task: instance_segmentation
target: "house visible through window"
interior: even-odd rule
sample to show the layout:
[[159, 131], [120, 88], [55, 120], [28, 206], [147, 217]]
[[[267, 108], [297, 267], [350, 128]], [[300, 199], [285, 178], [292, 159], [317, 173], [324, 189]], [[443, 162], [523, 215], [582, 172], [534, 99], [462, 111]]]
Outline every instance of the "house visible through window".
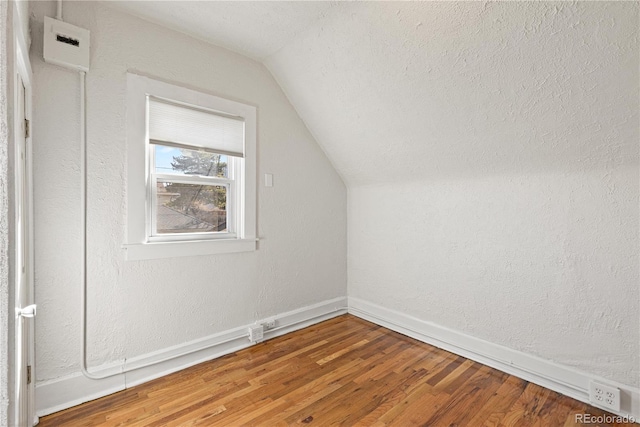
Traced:
[[[127, 259], [141, 259], [255, 250], [255, 107], [243, 104], [131, 74], [128, 78], [129, 99], [128, 103], [129, 189]], [[179, 243], [175, 248], [170, 244]]]
[[[152, 205], [152, 221], [155, 221], [154, 235], [164, 235], [173, 233], [232, 232], [231, 217], [228, 226], [227, 215], [227, 206], [231, 180], [227, 179], [231, 162], [237, 160], [223, 155], [154, 144], [153, 153], [155, 171], [152, 175], [152, 189], [155, 193], [152, 198], [156, 200]], [[196, 176], [199, 182], [195, 184], [189, 182]]]
[[[165, 235], [174, 233], [233, 233], [232, 218], [227, 219], [227, 204], [232, 180], [227, 179], [230, 165], [235, 159], [219, 154], [155, 145], [153, 151], [155, 171], [152, 175], [152, 189], [156, 193], [152, 196], [155, 201], [152, 205], [152, 221], [154, 221], [153, 235]], [[198, 184], [189, 182], [196, 176]]]

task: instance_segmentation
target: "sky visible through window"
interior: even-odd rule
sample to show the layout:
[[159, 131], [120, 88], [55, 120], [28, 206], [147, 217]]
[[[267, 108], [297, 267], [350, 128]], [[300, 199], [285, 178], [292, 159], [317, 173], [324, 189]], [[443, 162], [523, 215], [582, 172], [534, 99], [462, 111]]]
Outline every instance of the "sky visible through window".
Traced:
[[[155, 164], [157, 173], [170, 173], [174, 174], [185, 175], [185, 170], [173, 169], [172, 164], [174, 157], [181, 157], [191, 150], [183, 150], [179, 148], [157, 145], [156, 144], [155, 153]], [[228, 162], [227, 156], [221, 154], [220, 161], [224, 163]]]
[[184, 171], [174, 170], [171, 164], [174, 157], [177, 157], [181, 155], [180, 149], [172, 147], [161, 146], [157, 146], [155, 152], [156, 168], [157, 172], [162, 173], [166, 173], [171, 172], [180, 174], [184, 174]]

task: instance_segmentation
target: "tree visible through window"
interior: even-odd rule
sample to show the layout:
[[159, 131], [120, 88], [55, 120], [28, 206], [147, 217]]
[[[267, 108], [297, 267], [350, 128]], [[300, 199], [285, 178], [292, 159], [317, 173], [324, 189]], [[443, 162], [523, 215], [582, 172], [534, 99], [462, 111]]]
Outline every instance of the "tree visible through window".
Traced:
[[[156, 210], [155, 214], [156, 234], [216, 232], [228, 232], [228, 204], [231, 176], [229, 162], [233, 157], [222, 154], [159, 145], [155, 146], [156, 192]], [[192, 179], [200, 179], [203, 183], [195, 183]]]
[[[178, 183], [164, 183], [164, 191], [175, 195], [169, 201], [166, 206], [202, 221], [202, 224], [194, 224], [218, 232], [226, 230], [226, 216], [227, 194], [226, 188], [221, 186], [209, 186], [201, 185], [195, 186]], [[218, 154], [193, 151], [183, 149], [180, 156], [173, 157], [172, 166], [173, 170], [189, 175], [227, 177], [227, 162], [221, 159], [226, 156]]]

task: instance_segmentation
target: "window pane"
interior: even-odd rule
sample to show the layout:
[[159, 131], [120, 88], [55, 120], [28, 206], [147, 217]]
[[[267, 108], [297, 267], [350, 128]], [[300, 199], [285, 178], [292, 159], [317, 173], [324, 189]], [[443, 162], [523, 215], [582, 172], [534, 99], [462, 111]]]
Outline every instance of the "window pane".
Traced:
[[229, 156], [186, 149], [160, 145], [155, 145], [155, 167], [156, 173], [165, 173], [184, 175], [197, 175], [228, 178], [228, 164]]
[[179, 233], [227, 232], [227, 190], [225, 186], [187, 184], [172, 182], [157, 182], [157, 191], [156, 222], [156, 234]]

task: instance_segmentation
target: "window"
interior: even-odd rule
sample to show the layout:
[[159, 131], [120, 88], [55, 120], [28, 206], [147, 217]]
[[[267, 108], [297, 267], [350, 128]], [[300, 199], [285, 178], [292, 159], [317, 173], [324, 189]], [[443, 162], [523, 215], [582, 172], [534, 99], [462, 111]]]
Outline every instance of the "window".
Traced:
[[127, 259], [146, 259], [255, 250], [255, 163], [256, 115], [255, 107], [154, 80], [129, 73], [128, 78], [127, 136], [128, 154], [127, 201]]

